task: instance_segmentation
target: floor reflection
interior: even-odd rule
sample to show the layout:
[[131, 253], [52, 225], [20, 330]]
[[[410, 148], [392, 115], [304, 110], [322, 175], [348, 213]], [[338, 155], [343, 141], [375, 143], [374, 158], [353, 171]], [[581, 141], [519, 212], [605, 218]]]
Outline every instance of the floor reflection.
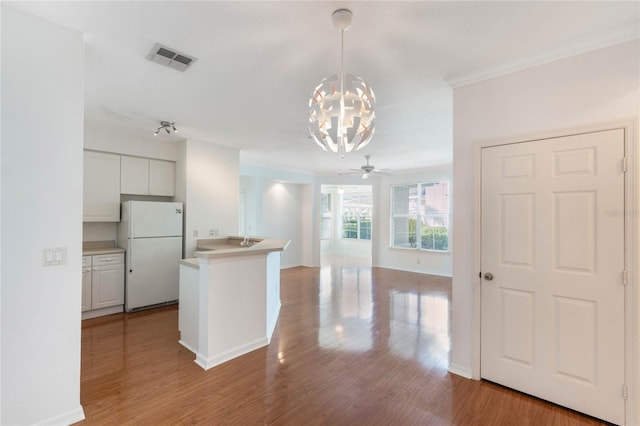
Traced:
[[[433, 366], [433, 358], [440, 360], [450, 351], [449, 329], [450, 317], [450, 289], [445, 285], [434, 285], [426, 280], [417, 279], [413, 276], [413, 282], [402, 279], [389, 280], [381, 278], [385, 271], [365, 266], [347, 267], [334, 265], [321, 268], [318, 286], [319, 297], [318, 312], [318, 345], [323, 348], [330, 348], [343, 351], [364, 353], [373, 349], [387, 348], [391, 353], [405, 359], [413, 359]], [[373, 271], [377, 271], [378, 276], [374, 277]]]
[[270, 344], [206, 371], [195, 365], [193, 353], [178, 344], [178, 310], [176, 306], [83, 321], [82, 337], [81, 401], [86, 418], [83, 425], [274, 424], [378, 425], [519, 424], [598, 424], [583, 416], [487, 382], [471, 381], [445, 372], [449, 362], [450, 304], [450, 278], [361, 266], [332, 268], [290, 268], [281, 271], [281, 312]]

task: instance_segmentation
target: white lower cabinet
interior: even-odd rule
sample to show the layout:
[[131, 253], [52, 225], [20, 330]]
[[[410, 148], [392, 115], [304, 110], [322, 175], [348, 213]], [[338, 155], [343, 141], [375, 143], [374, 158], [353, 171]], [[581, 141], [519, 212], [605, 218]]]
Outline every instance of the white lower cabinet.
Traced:
[[[82, 298], [83, 304], [82, 311], [87, 313], [82, 317], [86, 318], [117, 312], [121, 312], [124, 304], [124, 256], [121, 252], [116, 254], [109, 254], [83, 257], [83, 293]], [[85, 258], [88, 258], [89, 267], [85, 267]], [[95, 311], [113, 307], [118, 308], [103, 311]], [[96, 315], [91, 315], [93, 310]]]
[[91, 256], [83, 256], [82, 265], [82, 312], [86, 311], [91, 310], [92, 286]]

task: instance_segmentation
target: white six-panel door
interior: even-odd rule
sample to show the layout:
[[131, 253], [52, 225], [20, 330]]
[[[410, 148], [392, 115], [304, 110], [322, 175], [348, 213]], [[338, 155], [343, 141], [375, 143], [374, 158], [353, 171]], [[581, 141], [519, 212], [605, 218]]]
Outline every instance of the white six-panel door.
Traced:
[[482, 268], [481, 307], [481, 376], [487, 379], [614, 423], [624, 423], [624, 287], [622, 278], [624, 267], [624, 129], [613, 130], [486, 148], [482, 149]]

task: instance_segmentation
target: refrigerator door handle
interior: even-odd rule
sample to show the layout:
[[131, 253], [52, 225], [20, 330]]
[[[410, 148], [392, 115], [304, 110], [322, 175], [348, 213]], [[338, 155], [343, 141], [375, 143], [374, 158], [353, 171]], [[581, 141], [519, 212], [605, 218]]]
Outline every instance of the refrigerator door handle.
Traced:
[[128, 259], [129, 273], [132, 273], [133, 271], [133, 266], [132, 262], [133, 256], [132, 257], [133, 246], [132, 242], [130, 239], [128, 246], [129, 250], [127, 252]]

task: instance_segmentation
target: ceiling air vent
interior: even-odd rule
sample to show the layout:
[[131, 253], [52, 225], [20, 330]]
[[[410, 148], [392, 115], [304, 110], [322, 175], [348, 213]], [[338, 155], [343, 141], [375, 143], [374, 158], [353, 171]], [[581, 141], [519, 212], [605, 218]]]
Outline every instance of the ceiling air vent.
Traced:
[[156, 43], [146, 57], [149, 60], [156, 63], [167, 66], [179, 71], [184, 71], [190, 67], [193, 63], [197, 61], [197, 58], [188, 55], [160, 44]]

